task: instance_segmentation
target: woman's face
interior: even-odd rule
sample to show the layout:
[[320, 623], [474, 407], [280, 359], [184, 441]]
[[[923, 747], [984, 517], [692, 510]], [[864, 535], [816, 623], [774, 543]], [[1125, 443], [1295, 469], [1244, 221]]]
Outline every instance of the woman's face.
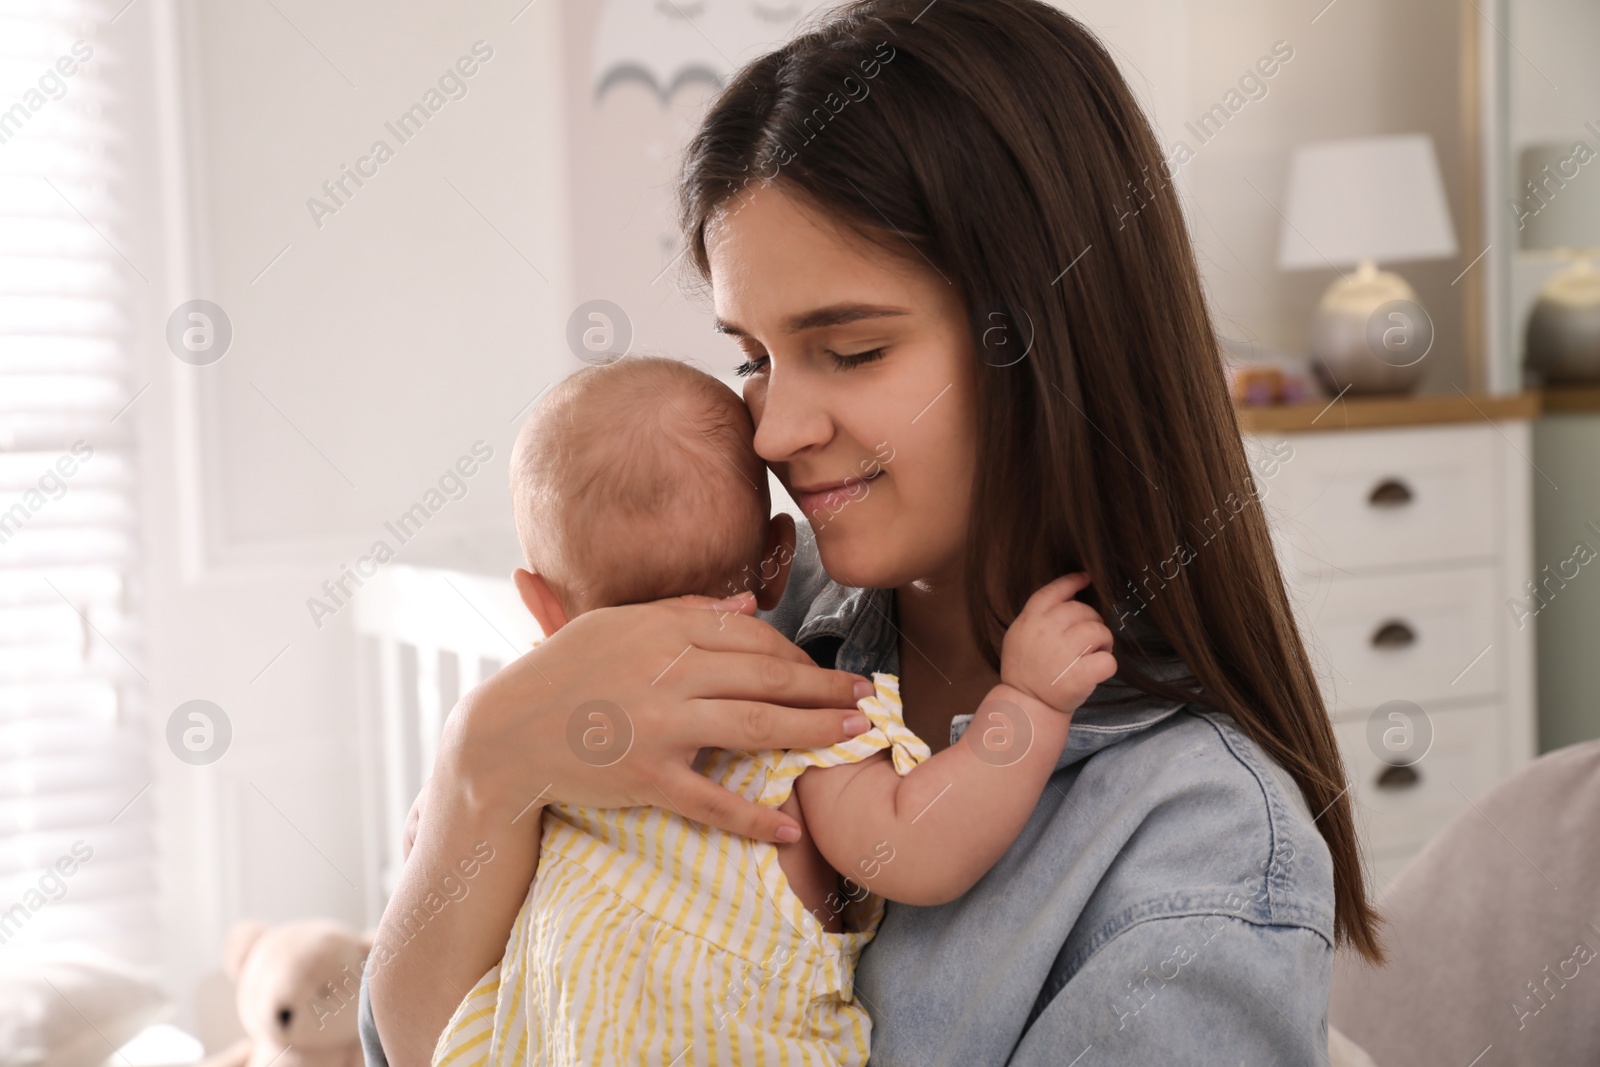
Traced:
[[755, 447], [812, 522], [824, 566], [834, 580], [853, 587], [894, 588], [919, 579], [942, 585], [959, 579], [975, 468], [974, 361], [965, 309], [956, 288], [906, 245], [909, 262], [823, 220], [771, 184], [730, 202], [707, 225], [706, 238], [719, 328], [733, 336], [746, 353], [744, 396], [756, 425]]

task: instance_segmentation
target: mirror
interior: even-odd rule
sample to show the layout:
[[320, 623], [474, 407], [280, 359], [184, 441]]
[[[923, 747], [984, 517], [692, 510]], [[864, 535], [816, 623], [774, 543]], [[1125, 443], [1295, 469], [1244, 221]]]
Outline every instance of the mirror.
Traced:
[[1595, 460], [1600, 454], [1600, 275], [1588, 258], [1600, 244], [1600, 68], [1592, 55], [1600, 37], [1600, 6], [1581, 0], [1506, 0], [1495, 13], [1506, 33], [1494, 40], [1498, 70], [1494, 107], [1503, 124], [1495, 133], [1498, 194], [1487, 199], [1497, 235], [1494, 253], [1502, 278], [1497, 326], [1508, 375], [1532, 384], [1542, 380], [1543, 417], [1535, 423], [1533, 462], [1536, 466], [1533, 564], [1542, 606], [1537, 621], [1537, 682], [1541, 750], [1589, 739], [1599, 734], [1592, 698], [1600, 678], [1591, 643], [1600, 625], [1600, 592], [1583, 574], [1600, 543], [1600, 486]]
[[1507, 351], [1533, 384], [1600, 385], [1600, 272], [1593, 262], [1600, 246], [1600, 124], [1600, 69], [1593, 61], [1592, 46], [1600, 37], [1600, 7], [1577, 0], [1510, 0], [1507, 38], [1503, 43], [1503, 110], [1506, 118], [1501, 169], [1507, 185], [1499, 216], [1505, 234]]

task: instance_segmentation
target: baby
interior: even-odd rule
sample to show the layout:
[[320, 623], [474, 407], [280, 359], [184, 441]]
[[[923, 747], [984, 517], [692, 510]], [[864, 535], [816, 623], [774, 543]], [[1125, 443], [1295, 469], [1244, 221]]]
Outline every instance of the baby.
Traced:
[[[815, 750], [702, 751], [696, 769], [748, 799], [792, 813], [803, 828], [799, 842], [777, 846], [690, 822], [669, 806], [605, 809], [553, 804], [543, 810], [539, 867], [499, 962], [463, 1000], [434, 1050], [435, 1063], [865, 1064], [872, 1023], [852, 992], [856, 962], [884, 915], [884, 900], [932, 906], [959, 898], [1001, 857], [1022, 829], [1063, 749], [1072, 712], [1114, 669], [1107, 631], [1093, 610], [1071, 599], [1083, 582], [1063, 578], [1035, 595], [1004, 637], [1001, 677], [962, 741], [935, 754], [904, 725], [896, 677], [876, 674], [875, 693], [858, 704], [872, 728], [848, 741]], [[579, 371], [552, 389], [522, 429], [511, 460], [515, 521], [529, 569], [517, 572], [518, 589], [547, 636], [589, 609], [695, 593], [718, 597], [750, 587], [763, 608], [776, 604], [788, 577], [794, 531], [787, 516], [771, 519], [765, 467], [754, 451], [750, 415], [733, 390], [685, 364], [667, 359], [631, 358]], [[576, 710], [598, 733], [597, 763], [626, 757], [603, 749], [626, 711], [599, 699]]]

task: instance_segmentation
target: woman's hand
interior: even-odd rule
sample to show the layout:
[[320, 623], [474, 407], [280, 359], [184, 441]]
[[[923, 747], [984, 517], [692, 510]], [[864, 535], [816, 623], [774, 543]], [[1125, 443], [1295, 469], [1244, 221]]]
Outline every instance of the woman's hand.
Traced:
[[[821, 669], [771, 626], [753, 618], [754, 598], [746, 594], [723, 601], [692, 597], [587, 612], [466, 695], [451, 714], [419, 812], [414, 844], [384, 915], [367, 971], [372, 1009], [392, 1067], [426, 1063], [455, 1006], [504, 952], [505, 940], [537, 869], [541, 807], [552, 802], [611, 807], [657, 805], [728, 831], [764, 840], [786, 840], [780, 829], [799, 826], [789, 816], [746, 800], [695, 772], [691, 767], [701, 747], [743, 749], [827, 746], [863, 731], [869, 724], [854, 707], [858, 695], [872, 692], [871, 682], [846, 672]], [[462, 882], [463, 859], [487, 853], [493, 859], [471, 865], [476, 874]]]
[[650, 805], [672, 808], [688, 818], [759, 840], [783, 840], [782, 827], [798, 828], [792, 819], [737, 796], [691, 769], [701, 747], [738, 749], [816, 747], [834, 744], [868, 728], [854, 703], [873, 686], [857, 675], [816, 667], [806, 654], [766, 623], [752, 617], [754, 599], [745, 594], [722, 602], [698, 597], [595, 610], [578, 617], [535, 649], [469, 693], [452, 716], [441, 744], [440, 763], [449, 767], [459, 786], [498, 805], [558, 802], [603, 807]]

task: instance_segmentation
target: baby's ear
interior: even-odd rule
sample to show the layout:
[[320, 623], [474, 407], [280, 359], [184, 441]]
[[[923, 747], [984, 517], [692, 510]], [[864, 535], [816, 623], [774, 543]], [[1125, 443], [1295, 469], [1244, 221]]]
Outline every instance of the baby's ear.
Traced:
[[772, 518], [769, 524], [767, 544], [758, 573], [759, 584], [755, 590], [757, 607], [763, 610], [769, 610], [778, 604], [787, 585], [796, 550], [796, 529], [793, 517], [786, 513], [779, 513]]
[[519, 567], [513, 574], [513, 581], [524, 604], [536, 620], [545, 638], [550, 637], [566, 624], [568, 620], [559, 600], [541, 575]]

